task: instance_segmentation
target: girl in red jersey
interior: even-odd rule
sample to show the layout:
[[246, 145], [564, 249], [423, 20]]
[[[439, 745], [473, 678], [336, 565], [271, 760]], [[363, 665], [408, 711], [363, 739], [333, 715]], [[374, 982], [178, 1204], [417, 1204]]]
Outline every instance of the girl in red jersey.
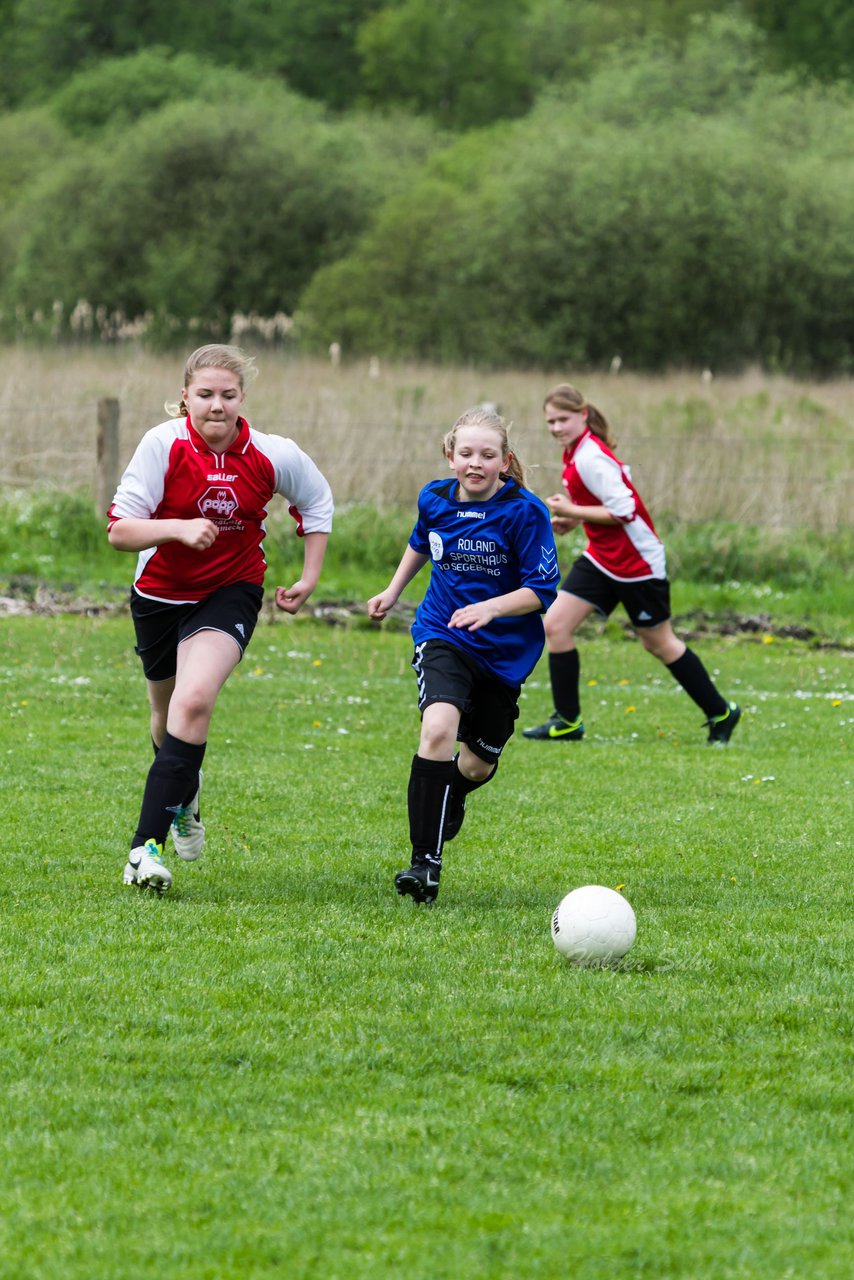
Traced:
[[580, 663], [574, 635], [581, 621], [595, 610], [605, 618], [622, 603], [645, 649], [660, 660], [705, 714], [710, 743], [727, 743], [742, 713], [739, 707], [721, 697], [699, 657], [675, 635], [670, 620], [670, 596], [664, 548], [646, 508], [632, 482], [628, 467], [615, 456], [609, 425], [603, 414], [569, 383], [553, 387], [544, 400], [545, 419], [552, 437], [563, 447], [565, 493], [547, 499], [555, 533], [563, 534], [583, 523], [589, 542], [582, 556], [574, 563], [545, 619], [554, 712], [544, 724], [522, 731], [525, 737], [538, 740], [580, 740], [584, 735], [579, 696]]
[[163, 862], [163, 846], [171, 828], [178, 857], [190, 862], [199, 857], [206, 833], [199, 814], [200, 772], [216, 697], [250, 641], [261, 605], [266, 564], [262, 549], [268, 504], [276, 493], [284, 496], [304, 543], [303, 573], [291, 587], [276, 587], [275, 605], [294, 615], [317, 585], [331, 525], [333, 504], [329, 485], [312, 460], [291, 440], [255, 431], [240, 414], [248, 376], [255, 373], [251, 358], [235, 347], [213, 344], [194, 351], [186, 364], [180, 406], [167, 406], [173, 417], [145, 434], [123, 476], [108, 514], [108, 538], [116, 549], [139, 553], [130, 603], [139, 653], [147, 681], [155, 759], [148, 773], [139, 820], [124, 873], [124, 882], [161, 892], [171, 887], [172, 875]]

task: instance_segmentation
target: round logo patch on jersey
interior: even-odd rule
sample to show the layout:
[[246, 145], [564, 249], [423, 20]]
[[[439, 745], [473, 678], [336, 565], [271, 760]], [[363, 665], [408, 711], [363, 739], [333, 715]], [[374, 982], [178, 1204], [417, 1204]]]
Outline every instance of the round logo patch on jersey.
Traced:
[[437, 561], [441, 560], [444, 550], [443, 542], [441, 537], [436, 531], [430, 531], [429, 536], [429, 541], [430, 549], [433, 560]]

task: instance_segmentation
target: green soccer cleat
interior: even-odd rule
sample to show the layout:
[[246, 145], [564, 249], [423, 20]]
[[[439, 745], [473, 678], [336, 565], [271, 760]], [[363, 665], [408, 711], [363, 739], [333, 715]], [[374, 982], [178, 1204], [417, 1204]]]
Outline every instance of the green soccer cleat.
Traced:
[[538, 740], [555, 740], [578, 741], [584, 737], [584, 726], [580, 717], [573, 721], [567, 721], [555, 711], [544, 724], [523, 730], [523, 737]]
[[719, 716], [711, 718], [703, 723], [709, 728], [708, 739], [709, 744], [724, 744], [728, 743], [742, 715], [741, 709], [736, 703], [730, 702], [727, 706], [727, 711]]

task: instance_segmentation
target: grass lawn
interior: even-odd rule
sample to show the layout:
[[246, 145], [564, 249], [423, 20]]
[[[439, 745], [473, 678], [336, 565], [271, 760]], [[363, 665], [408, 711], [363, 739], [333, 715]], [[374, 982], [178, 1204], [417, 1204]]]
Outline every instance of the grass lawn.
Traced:
[[[0, 1071], [0, 1277], [51, 1278], [424, 1277], [568, 1277], [577, 1280], [850, 1280], [854, 1264], [852, 1148], [851, 865], [853, 654], [786, 641], [716, 640], [696, 647], [746, 713], [729, 749], [708, 749], [696, 708], [639, 645], [616, 634], [592, 635], [582, 648], [585, 742], [538, 745], [514, 738], [494, 783], [472, 797], [464, 830], [448, 849], [439, 904], [430, 912], [394, 895], [392, 875], [407, 862], [405, 787], [418, 729], [408, 636], [283, 619], [259, 629], [244, 663], [223, 692], [212, 727], [203, 804], [209, 843], [198, 865], [169, 861], [176, 886], [161, 900], [122, 886], [121, 872], [149, 758], [144, 690], [127, 618], [7, 618], [0, 624], [2, 881]], [[550, 913], [564, 892], [589, 882], [622, 886], [638, 917], [638, 942], [617, 968], [578, 970], [558, 956], [549, 937]], [[550, 710], [545, 662], [526, 687], [521, 723], [534, 723]]]

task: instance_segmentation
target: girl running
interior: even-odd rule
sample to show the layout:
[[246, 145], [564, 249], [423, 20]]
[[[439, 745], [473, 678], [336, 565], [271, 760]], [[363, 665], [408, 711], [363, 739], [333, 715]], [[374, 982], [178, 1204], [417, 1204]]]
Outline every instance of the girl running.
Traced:
[[411, 865], [395, 876], [396, 890], [422, 904], [436, 901], [444, 843], [457, 835], [463, 822], [467, 795], [493, 778], [504, 746], [513, 734], [521, 686], [541, 655], [544, 641], [542, 614], [555, 599], [559, 573], [548, 509], [524, 485], [524, 469], [509, 448], [507, 425], [497, 413], [475, 408], [462, 415], [444, 438], [443, 450], [454, 476], [428, 483], [418, 496], [418, 520], [390, 585], [368, 602], [369, 617], [381, 621], [397, 602], [402, 591], [427, 562], [432, 560], [430, 583], [412, 626], [421, 728], [418, 751], [412, 760], [408, 789]]
[[119, 550], [139, 553], [131, 596], [131, 610], [148, 691], [155, 758], [148, 774], [139, 818], [124, 871], [124, 883], [163, 892], [172, 885], [172, 874], [164, 864], [163, 849], [170, 827], [177, 856], [188, 862], [199, 858], [206, 830], [200, 819], [199, 794], [208, 730], [217, 696], [250, 642], [262, 601], [266, 564], [262, 549], [268, 504], [275, 494], [284, 496], [304, 543], [303, 575], [290, 587], [276, 587], [275, 605], [294, 615], [315, 590], [334, 513], [330, 487], [312, 460], [292, 440], [255, 431], [240, 414], [247, 378], [255, 373], [251, 358], [235, 347], [215, 344], [198, 348], [187, 360], [180, 405], [169, 407], [171, 419], [146, 432], [123, 476], [108, 514], [108, 540]]
[[665, 551], [646, 508], [632, 482], [628, 467], [615, 456], [609, 425], [603, 414], [572, 385], [564, 383], [549, 392], [543, 405], [550, 435], [563, 447], [563, 483], [566, 493], [547, 498], [555, 533], [563, 534], [583, 523], [589, 542], [582, 556], [574, 563], [545, 619], [554, 710], [546, 723], [522, 731], [526, 738], [553, 741], [580, 740], [584, 735], [579, 696], [580, 663], [575, 638], [576, 627], [594, 610], [605, 618], [622, 603], [645, 649], [659, 659], [705, 714], [709, 743], [727, 743], [741, 716], [740, 707], [722, 698], [699, 657], [675, 635], [670, 620], [670, 587], [666, 576]]

